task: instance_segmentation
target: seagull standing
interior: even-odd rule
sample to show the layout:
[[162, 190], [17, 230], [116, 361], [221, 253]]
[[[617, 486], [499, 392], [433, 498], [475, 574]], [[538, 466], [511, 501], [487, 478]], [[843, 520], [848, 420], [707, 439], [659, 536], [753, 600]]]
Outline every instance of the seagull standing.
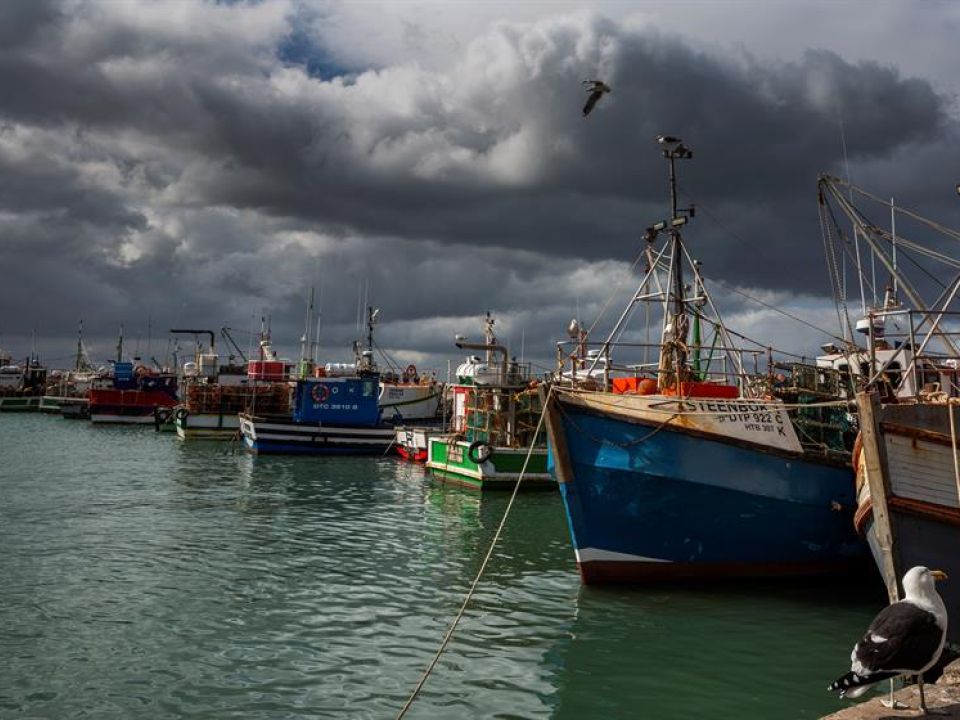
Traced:
[[[903, 577], [904, 599], [887, 606], [874, 619], [863, 638], [856, 644], [851, 654], [851, 670], [827, 687], [831, 691], [840, 691], [840, 697], [857, 698], [875, 683], [905, 675], [916, 675], [919, 690], [921, 714], [936, 713], [926, 708], [922, 675], [939, 660], [945, 641], [947, 625], [947, 612], [942, 599], [936, 591], [934, 582], [948, 577], [941, 571], [918, 566], [909, 570]], [[894, 703], [891, 690], [890, 707]]]
[[587, 92], [590, 93], [582, 112], [584, 117], [590, 113], [603, 94], [612, 92], [610, 87], [600, 80], [585, 80], [581, 83], [588, 86]]

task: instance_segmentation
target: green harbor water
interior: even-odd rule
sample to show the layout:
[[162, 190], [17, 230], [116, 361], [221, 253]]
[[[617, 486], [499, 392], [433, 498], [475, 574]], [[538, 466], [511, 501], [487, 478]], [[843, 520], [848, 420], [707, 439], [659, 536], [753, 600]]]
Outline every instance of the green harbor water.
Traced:
[[[102, 427], [40, 415], [0, 415], [0, 718], [395, 718], [437, 648], [488, 548], [508, 498], [444, 486], [416, 467], [387, 458], [254, 458], [227, 444], [184, 443], [146, 428]], [[718, 588], [588, 589], [579, 584], [560, 497], [544, 492], [519, 496], [486, 574], [454, 638], [407, 718], [579, 718], [730, 719], [817, 718], [843, 706], [825, 691], [826, 684], [847, 669], [850, 647], [884, 600], [879, 583], [759, 584]]]

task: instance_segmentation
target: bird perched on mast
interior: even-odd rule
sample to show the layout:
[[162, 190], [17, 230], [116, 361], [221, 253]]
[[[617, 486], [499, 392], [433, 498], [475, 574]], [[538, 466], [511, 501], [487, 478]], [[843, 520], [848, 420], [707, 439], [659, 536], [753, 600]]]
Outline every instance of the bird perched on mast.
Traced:
[[[946, 579], [946, 573], [917, 565], [903, 576], [904, 599], [887, 606], [874, 619], [864, 636], [855, 646], [851, 654], [851, 670], [830, 685], [827, 690], [840, 692], [841, 697], [856, 698], [877, 682], [905, 675], [916, 675], [919, 691], [921, 715], [928, 713], [924, 697], [923, 674], [939, 661], [945, 640], [947, 625], [947, 610], [934, 585], [935, 581]], [[890, 706], [895, 706], [891, 690]]]
[[603, 94], [612, 92], [610, 87], [600, 80], [585, 80], [581, 83], [588, 86], [587, 91], [590, 94], [582, 110], [584, 118], [590, 113]]

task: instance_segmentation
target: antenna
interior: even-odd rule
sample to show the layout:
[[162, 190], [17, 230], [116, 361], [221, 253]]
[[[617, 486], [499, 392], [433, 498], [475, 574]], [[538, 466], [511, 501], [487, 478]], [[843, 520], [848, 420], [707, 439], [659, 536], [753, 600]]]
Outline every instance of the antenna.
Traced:
[[894, 199], [891, 195], [890, 203], [891, 213], [892, 258], [893, 267], [894, 299], [897, 300], [898, 286], [897, 263], [896, 225], [895, 216], [895, 208]]
[[82, 363], [83, 353], [82, 335], [83, 329], [83, 322], [81, 318], [79, 322], [78, 330], [77, 353], [75, 363], [75, 370], [80, 371]]
[[319, 360], [319, 342], [321, 330], [322, 310], [322, 295], [323, 285], [321, 280], [319, 291], [319, 298], [316, 322], [316, 329], [314, 342], [314, 346], [312, 349], [312, 358], [315, 365]]

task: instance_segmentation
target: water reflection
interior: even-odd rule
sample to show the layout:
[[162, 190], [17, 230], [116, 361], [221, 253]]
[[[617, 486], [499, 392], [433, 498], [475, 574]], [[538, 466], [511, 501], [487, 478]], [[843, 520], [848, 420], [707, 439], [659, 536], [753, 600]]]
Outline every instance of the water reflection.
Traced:
[[[393, 717], [435, 652], [479, 567], [507, 506], [507, 494], [475, 492], [437, 482], [417, 466], [382, 458], [254, 457], [222, 443], [183, 443], [148, 429], [100, 428], [43, 417], [0, 418], [0, 474], [4, 503], [0, 503], [0, 628], [0, 715], [43, 717]], [[456, 635], [410, 716], [415, 718], [572, 717], [677, 717], [678, 702], [699, 702], [700, 713], [726, 717], [783, 717], [781, 699], [791, 702], [791, 717], [814, 717], [809, 695], [819, 702], [824, 658], [843, 659], [849, 651], [847, 628], [862, 629], [877, 605], [848, 598], [825, 603], [813, 594], [698, 591], [596, 591], [580, 588], [560, 498], [554, 494], [519, 495], [486, 573]], [[771, 656], [786, 645], [794, 657], [783, 667], [797, 678], [792, 688], [779, 681], [755, 682]]]
[[638, 708], [651, 717], [690, 717], [709, 716], [765, 719], [773, 717], [818, 718], [844, 706], [824, 689], [834, 668], [842, 671], [857, 629], [870, 620], [869, 599], [875, 594], [882, 603], [881, 588], [859, 582], [790, 581], [704, 587], [665, 587], [650, 589], [580, 589], [570, 634], [562, 639], [548, 658], [556, 665], [557, 718], [579, 718], [587, 715], [609, 718], [635, 718]]

